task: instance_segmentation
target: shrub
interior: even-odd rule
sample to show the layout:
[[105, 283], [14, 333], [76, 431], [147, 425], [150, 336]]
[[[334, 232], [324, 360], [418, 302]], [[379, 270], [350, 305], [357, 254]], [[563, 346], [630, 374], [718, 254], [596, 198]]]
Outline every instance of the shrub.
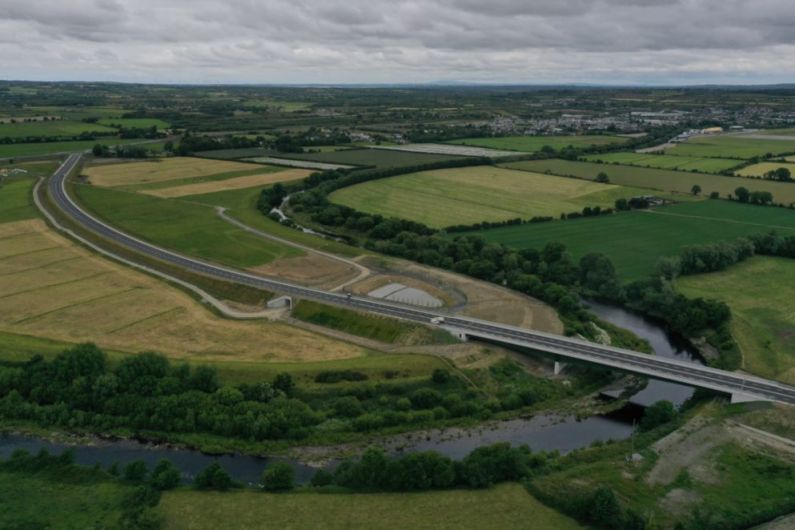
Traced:
[[264, 490], [272, 492], [288, 491], [294, 488], [294, 470], [292, 466], [285, 462], [276, 462], [270, 466], [263, 472], [262, 479], [262, 485]]
[[230, 476], [218, 462], [213, 462], [196, 476], [194, 480], [194, 485], [199, 489], [225, 491], [229, 489], [232, 485], [232, 480]]

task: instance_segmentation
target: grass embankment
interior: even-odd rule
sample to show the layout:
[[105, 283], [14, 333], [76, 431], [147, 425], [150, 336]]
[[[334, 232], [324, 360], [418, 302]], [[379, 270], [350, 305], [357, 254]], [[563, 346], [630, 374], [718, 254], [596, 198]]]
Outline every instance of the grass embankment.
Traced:
[[774, 154], [791, 153], [795, 151], [795, 141], [770, 139], [754, 138], [739, 136], [707, 136], [692, 138], [685, 142], [678, 144], [674, 147], [665, 151], [667, 154], [700, 157], [720, 157], [740, 159], [747, 159], [757, 156], [763, 156], [767, 154]]
[[579, 212], [586, 206], [612, 207], [618, 198], [628, 198], [642, 194], [643, 190], [521, 171], [515, 171], [489, 166], [480, 166], [413, 173], [367, 182], [338, 190], [329, 196], [332, 201], [369, 213], [412, 220], [437, 228], [454, 225], [540, 216], [558, 217], [561, 213]]
[[498, 149], [511, 150], [523, 152], [538, 152], [545, 146], [549, 146], [557, 150], [572, 147], [580, 148], [593, 146], [625, 143], [628, 139], [623, 137], [604, 135], [582, 135], [578, 136], [519, 136], [469, 138], [450, 141], [446, 143]]
[[513, 226], [470, 232], [515, 248], [542, 248], [547, 242], [563, 242], [576, 259], [592, 252], [602, 253], [610, 257], [623, 281], [643, 278], [652, 273], [660, 257], [678, 255], [685, 245], [710, 243], [773, 230], [788, 235], [795, 233], [795, 210], [747, 205], [734, 202], [712, 200], [672, 205], [647, 211], [636, 211], [592, 218]]
[[431, 328], [421, 325], [330, 306], [311, 301], [301, 300], [296, 305], [292, 312], [293, 317], [303, 321], [374, 340], [383, 342], [413, 345], [436, 343], [449, 344], [457, 341], [446, 331]]
[[487, 490], [463, 490], [392, 494], [325, 494], [311, 493], [269, 494], [253, 492], [220, 493], [200, 492], [182, 490], [166, 493], [157, 509], [164, 519], [164, 528], [172, 529], [254, 528], [266, 524], [275, 528], [314, 528], [333, 529], [354, 528], [387, 529], [419, 528], [452, 529], [468, 528], [489, 529], [522, 528], [544, 530], [565, 530], [582, 528], [579, 524], [540, 503], [517, 484], [504, 484]]
[[100, 217], [128, 232], [162, 246], [193, 256], [243, 268], [257, 267], [279, 258], [302, 255], [301, 251], [274, 241], [265, 240], [219, 219], [211, 207], [173, 199], [164, 199], [133, 193], [86, 185], [75, 185], [74, 189], [77, 196], [83, 204]]
[[[502, 167], [595, 180], [599, 172], [605, 172], [613, 184], [653, 190], [645, 193], [652, 194], [656, 192], [674, 192], [689, 196], [694, 185], [698, 185], [702, 188], [701, 196], [707, 196], [712, 192], [718, 192], [722, 198], [732, 195], [737, 187], [743, 186], [753, 191], [768, 191], [773, 194], [774, 202], [788, 204], [795, 202], [795, 188], [792, 184], [767, 180], [750, 180], [740, 177], [733, 177], [711, 174], [618, 165], [609, 165], [586, 162], [551, 159], [508, 163]], [[794, 150], [795, 142], [790, 142]]]
[[729, 169], [738, 165], [743, 162], [733, 159], [665, 155], [649, 153], [619, 152], [590, 155], [583, 158], [589, 161], [601, 161], [606, 164], [620, 164], [663, 169], [674, 169], [682, 171], [693, 171], [711, 173], [716, 173]]
[[776, 379], [791, 384], [795, 384], [795, 315], [792, 311], [792, 302], [795, 298], [795, 260], [769, 257], [756, 257], [720, 272], [684, 277], [677, 280], [677, 289], [688, 297], [706, 297], [723, 300], [732, 310], [731, 331], [741, 350], [743, 358], [743, 369], [760, 376]]

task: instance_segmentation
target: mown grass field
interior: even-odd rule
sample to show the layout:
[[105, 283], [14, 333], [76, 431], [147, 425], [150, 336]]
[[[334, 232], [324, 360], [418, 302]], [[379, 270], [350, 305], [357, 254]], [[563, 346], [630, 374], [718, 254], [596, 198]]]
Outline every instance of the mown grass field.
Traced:
[[141, 194], [87, 185], [77, 185], [73, 188], [80, 201], [98, 216], [131, 233], [157, 244], [197, 257], [244, 268], [257, 267], [279, 258], [301, 255], [295, 248], [257, 237], [220, 219], [212, 208], [178, 199], [164, 199]]
[[588, 147], [594, 145], [604, 145], [625, 143], [628, 139], [622, 137], [606, 135], [581, 135], [577, 136], [523, 136], [489, 137], [469, 138], [450, 141], [446, 143], [524, 152], [538, 152], [545, 146], [549, 146], [557, 150], [571, 146], [577, 148]]
[[[136, 143], [141, 143], [141, 139], [102, 138], [98, 140], [80, 141], [50, 142], [22, 143], [14, 144], [4, 144], [0, 145], [0, 158], [4, 158], [30, 156], [37, 156], [65, 152], [74, 152], [90, 150], [97, 143], [110, 146], [131, 144]], [[156, 144], [142, 144], [149, 149], [153, 149]]]
[[168, 183], [166, 186], [197, 182], [194, 179], [219, 175], [219, 178], [229, 178], [251, 174], [258, 172], [265, 173], [279, 170], [279, 168], [229, 161], [225, 161], [186, 157], [169, 158], [149, 160], [141, 162], [99, 164], [85, 168], [82, 173], [88, 177], [93, 184], [106, 187], [127, 186], [138, 186]]
[[266, 523], [268, 527], [298, 529], [304, 528], [341, 529], [359, 528], [380, 529], [428, 528], [443, 529], [477, 528], [482, 530], [516, 528], [539, 530], [572, 530], [582, 528], [578, 523], [541, 504], [517, 484], [504, 484], [487, 490], [460, 490], [419, 493], [372, 494], [325, 494], [311, 493], [267, 494], [255, 492], [213, 493], [179, 490], [164, 495], [157, 510], [163, 515], [165, 529], [257, 528]]
[[783, 234], [795, 234], [795, 210], [747, 205], [734, 202], [711, 200], [678, 204], [647, 211], [637, 211], [593, 218], [520, 225], [473, 232], [491, 241], [500, 242], [515, 248], [540, 248], [549, 242], [563, 242], [576, 259], [592, 252], [603, 253], [610, 257], [622, 279], [631, 280], [643, 278], [652, 273], [660, 257], [678, 255], [685, 245], [710, 243], [773, 230]]
[[[39, 219], [0, 224], [0, 330], [10, 334], [44, 338], [65, 342], [91, 341], [114, 350], [132, 352], [147, 350], [160, 351], [176, 358], [210, 362], [229, 361], [235, 362], [316, 361], [360, 357], [364, 352], [362, 348], [278, 323], [233, 321], [217, 317], [183, 292], [150, 277], [95, 256], [49, 230]], [[28, 352], [43, 345], [39, 344], [25, 346], [25, 340], [8, 350]], [[10, 354], [4, 347], [2, 355]]]
[[117, 133], [117, 130], [103, 125], [74, 121], [58, 120], [52, 121], [41, 121], [17, 123], [0, 123], [0, 137], [20, 138], [33, 137], [70, 137], [77, 136], [85, 132], [95, 132], [99, 134], [113, 135]]
[[352, 149], [329, 152], [315, 153], [282, 153], [277, 156], [281, 158], [336, 164], [369, 167], [376, 167], [381, 169], [408, 166], [427, 164], [449, 160], [464, 158], [459, 156], [430, 154], [372, 149]]
[[735, 172], [735, 174], [742, 176], [759, 177], [763, 177], [766, 173], [783, 167], [789, 169], [792, 175], [795, 175], [795, 163], [777, 162], [762, 162], [764, 163], [755, 164], [745, 167]]
[[502, 164], [503, 167], [528, 171], [568, 176], [592, 180], [601, 172], [605, 172], [609, 177], [611, 183], [620, 185], [659, 191], [667, 191], [690, 195], [693, 185], [698, 184], [702, 190], [701, 194], [705, 196], [716, 190], [722, 198], [732, 194], [737, 187], [743, 186], [751, 190], [768, 191], [772, 193], [775, 202], [786, 204], [795, 203], [795, 187], [790, 183], [777, 182], [764, 180], [749, 181], [740, 177], [729, 177], [720, 175], [618, 165], [608, 165], [589, 162], [572, 161], [557, 159], [525, 161]]
[[[207, 194], [222, 191], [256, 188], [260, 190], [274, 184], [301, 180], [309, 176], [312, 172], [302, 169], [284, 169], [277, 171], [271, 171], [267, 167], [265, 172], [257, 172], [247, 175], [225, 178], [214, 178], [204, 181], [195, 181], [184, 184], [155, 189], [145, 189], [143, 193], [165, 198]], [[202, 176], [195, 180], [203, 180]]]
[[728, 304], [732, 311], [731, 330], [743, 354], [743, 370], [768, 378], [776, 379], [791, 384], [795, 384], [795, 314], [792, 310], [792, 302], [795, 298], [795, 260], [769, 257], [755, 257], [721, 272], [682, 277], [677, 282], [677, 290], [690, 297], [706, 297], [719, 299]]
[[692, 138], [665, 151], [666, 154], [700, 157], [719, 157], [741, 159], [747, 159], [757, 156], [763, 156], [769, 153], [775, 155], [795, 152], [795, 141], [768, 139], [751, 138], [740, 136], [731, 136], [719, 135]]
[[489, 166], [478, 166], [421, 172], [371, 181], [338, 190], [330, 195], [331, 201], [370, 213], [413, 220], [438, 228], [454, 225], [540, 216], [558, 216], [562, 213], [579, 212], [586, 206], [612, 207], [616, 199], [642, 194], [642, 190], [521, 171], [517, 171]]
[[648, 153], [619, 152], [617, 153], [608, 153], [584, 156], [585, 160], [594, 162], [601, 161], [606, 164], [620, 164], [663, 169], [676, 169], [682, 171], [691, 171], [711, 173], [717, 173], [735, 167], [740, 163], [738, 160], [715, 158], [679, 156], [654, 154]]

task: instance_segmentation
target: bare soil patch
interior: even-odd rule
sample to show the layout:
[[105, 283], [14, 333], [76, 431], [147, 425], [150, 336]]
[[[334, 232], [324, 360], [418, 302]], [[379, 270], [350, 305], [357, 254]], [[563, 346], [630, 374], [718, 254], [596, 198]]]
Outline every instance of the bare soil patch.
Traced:
[[329, 289], [335, 287], [356, 276], [359, 271], [354, 267], [345, 263], [314, 253], [301, 256], [279, 259], [263, 266], [250, 269], [251, 271], [265, 276], [274, 277], [304, 285]]

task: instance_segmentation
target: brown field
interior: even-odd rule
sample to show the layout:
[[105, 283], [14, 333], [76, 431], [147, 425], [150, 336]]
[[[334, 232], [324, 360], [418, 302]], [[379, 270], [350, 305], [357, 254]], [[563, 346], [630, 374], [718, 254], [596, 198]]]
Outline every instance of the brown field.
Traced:
[[237, 177], [227, 179], [186, 184], [172, 187], [148, 190], [142, 190], [143, 193], [163, 198], [169, 198], [203, 194], [229, 190], [249, 188], [302, 179], [310, 175], [310, 171], [302, 169], [292, 169], [288, 170]]
[[242, 171], [256, 169], [256, 165], [236, 162], [185, 157], [169, 158], [130, 163], [119, 163], [98, 165], [85, 168], [82, 172], [93, 184], [106, 187], [141, 184], [179, 179], [199, 177], [237, 171]]
[[227, 320], [215, 316], [184, 293], [144, 274], [131, 270], [95, 256], [51, 231], [39, 219], [0, 224], [0, 320], [0, 331], [37, 336], [71, 342], [92, 341], [106, 348], [127, 351], [157, 350], [174, 357], [213, 361], [302, 361], [350, 358], [365, 354], [362, 348], [279, 323]]
[[276, 277], [288, 281], [319, 288], [331, 289], [354, 277], [359, 271], [352, 266], [314, 253], [306, 255], [279, 259], [262, 266], [250, 270], [267, 276]]

